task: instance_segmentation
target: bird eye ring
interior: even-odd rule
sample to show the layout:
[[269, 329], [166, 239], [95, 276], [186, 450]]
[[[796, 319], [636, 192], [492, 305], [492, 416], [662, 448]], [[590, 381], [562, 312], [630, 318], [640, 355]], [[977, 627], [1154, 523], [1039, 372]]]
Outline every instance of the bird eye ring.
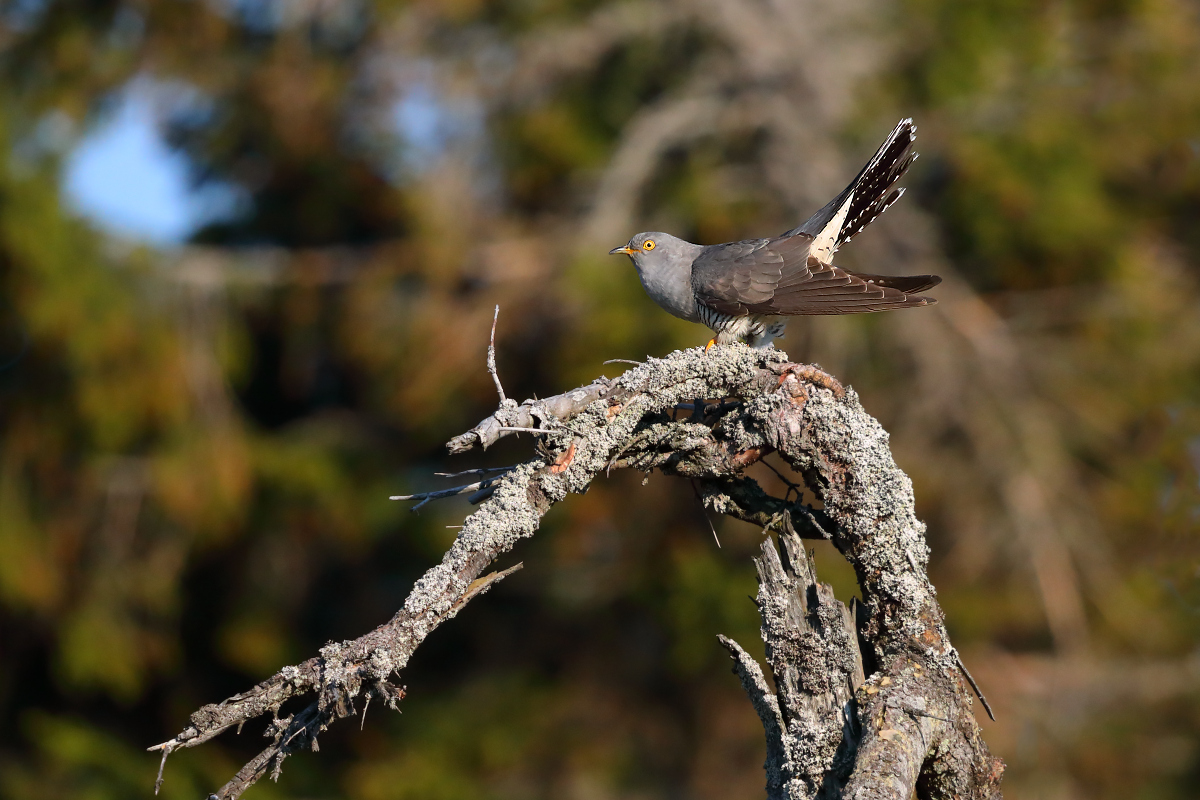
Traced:
[[642, 248], [646, 251], [650, 251], [654, 249], [656, 245], [653, 240], [648, 239], [643, 243]]

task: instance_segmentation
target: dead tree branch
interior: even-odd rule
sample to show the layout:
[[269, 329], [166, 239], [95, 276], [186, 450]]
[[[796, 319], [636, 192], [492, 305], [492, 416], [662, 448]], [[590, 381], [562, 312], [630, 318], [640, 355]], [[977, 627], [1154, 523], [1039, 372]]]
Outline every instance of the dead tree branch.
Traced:
[[[782, 352], [734, 346], [680, 351], [556, 397], [519, 404], [506, 398], [494, 414], [447, 445], [455, 453], [489, 445], [513, 428], [538, 429], [537, 456], [479, 484], [480, 507], [468, 517], [442, 562], [425, 572], [393, 619], [357, 640], [328, 644], [317, 657], [283, 670], [249, 691], [198, 710], [180, 735], [151, 749], [169, 752], [203, 743], [231, 727], [269, 713], [268, 746], [213, 797], [236, 798], [264, 774], [278, 775], [283, 759], [304, 745], [315, 750], [320, 732], [376, 697], [393, 706], [405, 695], [395, 678], [430, 632], [515, 568], [480, 577], [489, 564], [535, 532], [550, 506], [586, 489], [595, 477], [613, 466], [659, 471], [695, 480], [706, 507], [752, 522], [778, 534], [779, 550], [768, 536], [758, 560], [760, 605], [773, 691], [759, 665], [734, 642], [721, 638], [767, 732], [769, 798], [883, 798], [934, 797], [997, 798], [1002, 764], [989, 754], [971, 712], [972, 699], [924, 568], [928, 556], [923, 525], [914, 516], [911, 483], [892, 461], [886, 433], [836, 381], [811, 366], [790, 363]], [[848, 610], [816, 576], [801, 539], [830, 539], [856, 569], [864, 602]], [[824, 505], [820, 511], [802, 504], [795, 486], [784, 499], [772, 497], [743, 473], [747, 466], [775, 451], [780, 455]], [[312, 699], [302, 711], [280, 718], [283, 703], [301, 695]], [[423, 501], [472, 487], [411, 497]], [[683, 405], [693, 413], [676, 420]]]

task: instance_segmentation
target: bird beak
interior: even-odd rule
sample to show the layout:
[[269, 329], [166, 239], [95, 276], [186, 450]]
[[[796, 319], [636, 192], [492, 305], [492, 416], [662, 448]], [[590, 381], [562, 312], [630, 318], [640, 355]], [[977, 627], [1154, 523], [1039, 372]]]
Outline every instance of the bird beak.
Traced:
[[617, 254], [622, 254], [633, 255], [635, 251], [630, 248], [626, 245], [612, 249], [609, 252], [610, 255]]

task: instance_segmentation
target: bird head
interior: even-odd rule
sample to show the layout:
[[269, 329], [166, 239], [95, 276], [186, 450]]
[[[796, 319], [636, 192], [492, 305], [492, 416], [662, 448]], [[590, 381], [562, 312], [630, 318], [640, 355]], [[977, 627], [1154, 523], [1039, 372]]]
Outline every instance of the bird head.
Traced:
[[[625, 254], [630, 256], [639, 272], [656, 271], [656, 267], [663, 267], [680, 262], [684, 255], [696, 246], [663, 232], [644, 232], [635, 235], [626, 245], [609, 250], [609, 254]], [[690, 256], [685, 263], [690, 264]]]
[[704, 248], [662, 232], [645, 232], [635, 235], [626, 245], [612, 249], [609, 254], [623, 253], [630, 256], [643, 287], [652, 300], [670, 313], [684, 319], [695, 320], [696, 310], [696, 300], [691, 284], [691, 271], [693, 262]]

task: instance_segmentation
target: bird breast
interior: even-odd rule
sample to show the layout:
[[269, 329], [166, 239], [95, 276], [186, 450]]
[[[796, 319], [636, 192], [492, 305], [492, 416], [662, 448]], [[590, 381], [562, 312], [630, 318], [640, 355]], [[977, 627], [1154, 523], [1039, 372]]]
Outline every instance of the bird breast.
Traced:
[[638, 268], [639, 278], [647, 294], [662, 308], [669, 313], [685, 320], [695, 322], [699, 321], [695, 296], [690, 283], [690, 271], [682, 275], [673, 270], [669, 272]]

